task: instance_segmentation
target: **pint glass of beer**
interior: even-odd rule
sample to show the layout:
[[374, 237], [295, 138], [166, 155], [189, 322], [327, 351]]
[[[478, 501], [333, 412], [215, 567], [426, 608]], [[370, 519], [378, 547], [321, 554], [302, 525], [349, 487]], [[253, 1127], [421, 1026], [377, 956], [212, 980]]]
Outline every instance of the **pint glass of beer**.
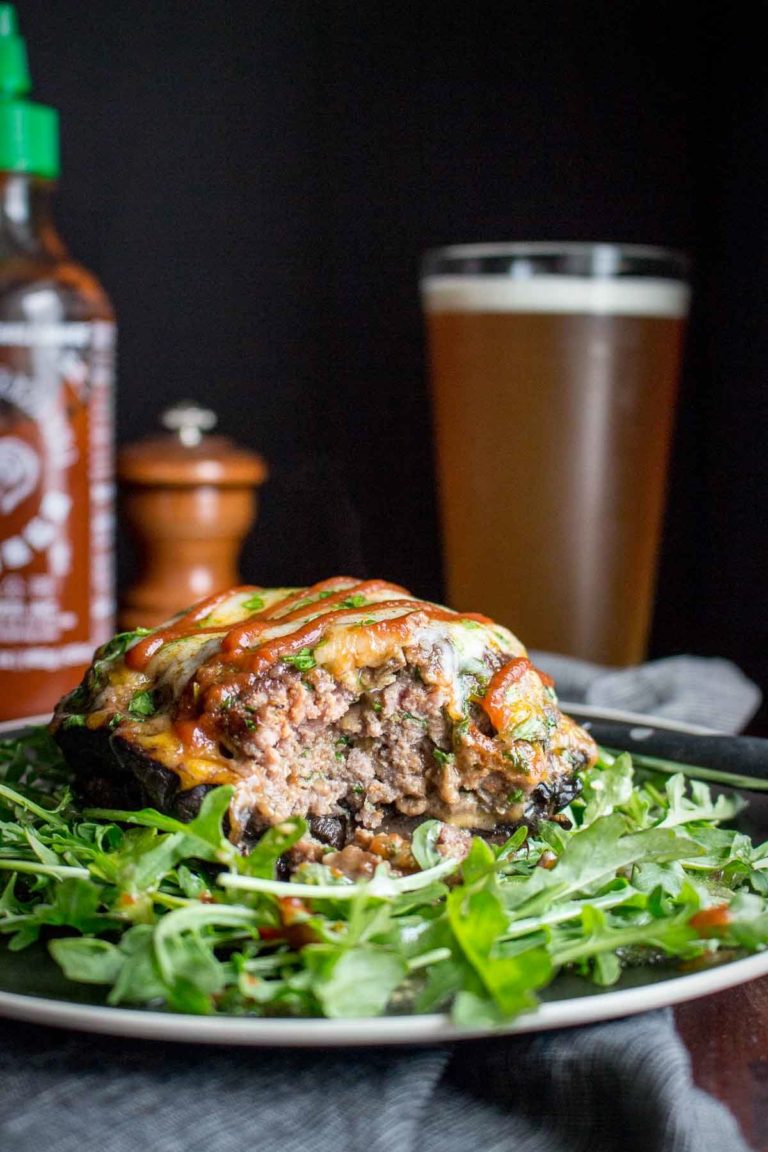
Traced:
[[532, 647], [560, 652], [607, 664], [633, 663], [644, 659], [650, 622], [675, 403], [689, 295], [686, 259], [679, 254], [657, 249], [596, 244], [515, 243], [454, 247], [430, 252], [424, 260], [421, 286], [428, 335], [448, 602], [457, 609], [473, 607], [506, 624]]

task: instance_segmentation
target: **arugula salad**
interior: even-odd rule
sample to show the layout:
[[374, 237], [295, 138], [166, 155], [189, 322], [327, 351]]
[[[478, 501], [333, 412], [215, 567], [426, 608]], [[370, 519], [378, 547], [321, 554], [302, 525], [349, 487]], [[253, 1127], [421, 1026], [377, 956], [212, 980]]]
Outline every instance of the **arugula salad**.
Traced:
[[357, 883], [320, 862], [304, 863], [287, 882], [277, 878], [279, 859], [306, 831], [304, 820], [290, 819], [269, 830], [247, 855], [227, 840], [223, 827], [232, 789], [225, 785], [208, 793], [196, 817], [187, 824], [149, 808], [136, 812], [80, 808], [72, 795], [69, 771], [46, 729], [34, 729], [19, 739], [0, 742], [0, 952], [43, 946], [68, 980], [102, 987], [109, 1005], [155, 1007], [183, 1013], [362, 1018], [390, 1012], [449, 1012], [457, 1025], [493, 1026], [537, 1005], [537, 994], [564, 969], [604, 987], [617, 982], [624, 967], [648, 964], [700, 966], [768, 945], [768, 844], [756, 847], [746, 835], [720, 826], [738, 813], [744, 802], [679, 775], [654, 773], [602, 749], [596, 766], [583, 772], [583, 792], [565, 810], [563, 823], [543, 821], [534, 832], [521, 827], [501, 846], [476, 837], [461, 862], [436, 850], [440, 823], [429, 819], [418, 828], [411, 847], [419, 870], [398, 876], [383, 862], [371, 878]]

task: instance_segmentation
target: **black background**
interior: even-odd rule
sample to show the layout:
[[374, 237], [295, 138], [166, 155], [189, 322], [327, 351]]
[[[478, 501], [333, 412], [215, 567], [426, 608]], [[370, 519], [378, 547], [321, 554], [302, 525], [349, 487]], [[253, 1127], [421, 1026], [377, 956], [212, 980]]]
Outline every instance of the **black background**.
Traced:
[[[169, 402], [192, 396], [218, 410], [221, 429], [268, 456], [273, 477], [242, 563], [247, 579], [264, 584], [311, 580], [339, 570], [388, 576], [431, 598], [442, 595], [416, 271], [421, 250], [445, 242], [510, 239], [601, 239], [681, 247], [694, 256], [696, 291], [672, 477], [652, 647], [655, 656], [680, 651], [729, 656], [763, 684], [768, 680], [765, 592], [768, 571], [766, 413], [768, 382], [768, 78], [760, 29], [768, 4], [476, 0], [469, 3], [384, 0], [88, 0], [22, 0], [17, 7], [29, 47], [36, 97], [60, 108], [64, 167], [56, 214], [73, 253], [100, 276], [114, 300], [120, 327], [118, 432], [121, 442], [141, 437]], [[122, 578], [131, 572], [130, 553], [122, 551]]]

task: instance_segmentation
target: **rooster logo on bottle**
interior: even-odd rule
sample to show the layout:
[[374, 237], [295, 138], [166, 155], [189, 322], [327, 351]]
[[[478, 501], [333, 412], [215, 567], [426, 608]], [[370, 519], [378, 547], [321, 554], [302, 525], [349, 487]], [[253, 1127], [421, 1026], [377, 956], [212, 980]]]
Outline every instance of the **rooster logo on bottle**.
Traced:
[[65, 575], [70, 569], [69, 546], [59, 537], [59, 528], [67, 519], [73, 501], [67, 493], [53, 489], [44, 492], [36, 509], [23, 508], [24, 503], [34, 494], [40, 483], [43, 471], [41, 459], [34, 447], [17, 435], [0, 436], [0, 521], [4, 521], [0, 542], [0, 570], [19, 570], [27, 567], [37, 554], [47, 553], [52, 572], [57, 575]]
[[0, 513], [6, 515], [12, 512], [33, 492], [39, 480], [41, 469], [38, 455], [25, 441], [13, 436], [0, 437]]

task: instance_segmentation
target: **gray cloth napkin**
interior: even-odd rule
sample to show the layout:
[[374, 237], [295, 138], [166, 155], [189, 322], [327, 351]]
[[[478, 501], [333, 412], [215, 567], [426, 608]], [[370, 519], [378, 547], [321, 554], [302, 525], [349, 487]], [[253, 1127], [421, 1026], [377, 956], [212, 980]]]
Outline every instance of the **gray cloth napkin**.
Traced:
[[569, 657], [534, 650], [530, 656], [536, 665], [554, 677], [559, 700], [611, 708], [681, 721], [725, 732], [738, 733], [756, 712], [761, 700], [761, 693], [756, 684], [746, 677], [736, 665], [725, 659], [683, 655], [665, 658], [628, 668], [608, 668]]
[[748, 1152], [731, 1114], [692, 1083], [688, 1058], [668, 1010], [588, 1028], [426, 1049], [304, 1053], [239, 1049], [234, 1051], [69, 1035], [18, 1024], [0, 1024], [0, 1148], [5, 1152], [239, 1152], [248, 1147], [270, 1152], [581, 1152]]
[[[590, 1027], [432, 1048], [305, 1052], [205, 1048], [102, 1038], [0, 1021], [0, 1152], [144, 1152], [238, 1152], [249, 1146], [268, 1152], [532, 1152], [748, 1152], [732, 1116], [722, 1105], [693, 1085], [688, 1056], [667, 1010]], [[728, 662], [682, 657], [618, 671], [538, 652], [535, 661], [557, 677], [560, 698], [671, 716], [735, 732], [748, 719], [760, 699], [756, 687]]]

